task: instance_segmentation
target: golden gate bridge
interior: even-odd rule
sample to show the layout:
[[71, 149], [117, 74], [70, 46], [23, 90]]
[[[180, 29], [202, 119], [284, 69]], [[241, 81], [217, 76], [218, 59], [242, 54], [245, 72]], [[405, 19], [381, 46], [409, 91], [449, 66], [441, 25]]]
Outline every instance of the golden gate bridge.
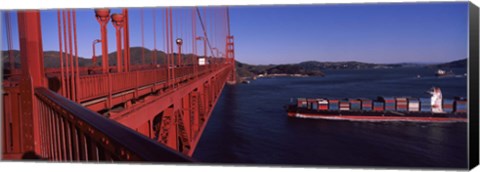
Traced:
[[[56, 26], [58, 30], [57, 38], [42, 34], [41, 10], [33, 10], [3, 11], [6, 31], [8, 49], [5, 54], [3, 82], [2, 145], [2, 158], [7, 160], [26, 159], [41, 159], [53, 161], [134, 161], [189, 162], [194, 161], [191, 157], [223, 88], [226, 83], [232, 84], [236, 83], [234, 48], [234, 38], [230, 32], [229, 12], [227, 7], [193, 7], [181, 10], [172, 8], [152, 9], [152, 32], [154, 47], [153, 52], [149, 58], [142, 47], [142, 55], [131, 53], [130, 40], [137, 38], [130, 35], [131, 23], [132, 19], [128, 9], [121, 9], [121, 13], [112, 14], [110, 9], [91, 9], [91, 18], [82, 18], [77, 21], [77, 10], [73, 9], [56, 10]], [[77, 44], [80, 36], [77, 26], [82, 24], [83, 20], [98, 20], [99, 28], [93, 29], [101, 33], [101, 38], [93, 40], [93, 44], [85, 45]], [[58, 39], [58, 64], [54, 67], [45, 66], [45, 52], [42, 45], [44, 39]], [[78, 47], [92, 47], [93, 57], [89, 65], [79, 64]], [[115, 57], [108, 57], [108, 33], [115, 31], [116, 48]], [[141, 39], [143, 48], [145, 43], [145, 16], [149, 12], [141, 8]], [[163, 35], [163, 58], [158, 57], [161, 52], [157, 47], [157, 32]], [[18, 54], [16, 56], [13, 43], [15, 32], [18, 32]], [[95, 45], [101, 43], [101, 56], [95, 56]], [[18, 25], [18, 30], [11, 30], [14, 23]], [[108, 30], [109, 23], [113, 25], [115, 30]], [[16, 14], [17, 19], [16, 23], [11, 17]], [[158, 12], [164, 15], [157, 17]]]

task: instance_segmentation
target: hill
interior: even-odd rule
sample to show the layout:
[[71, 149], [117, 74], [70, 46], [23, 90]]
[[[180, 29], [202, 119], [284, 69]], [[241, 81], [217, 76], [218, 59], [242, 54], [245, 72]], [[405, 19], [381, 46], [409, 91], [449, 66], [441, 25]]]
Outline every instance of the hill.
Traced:
[[467, 66], [467, 59], [465, 58], [466, 59], [462, 59], [446, 63], [434, 65], [429, 66], [431, 67], [438, 68], [466, 68]]
[[355, 69], [367, 69], [390, 68], [394, 68], [412, 66], [413, 64], [402, 63], [400, 64], [378, 64], [358, 62], [354, 61], [340, 62], [328, 62], [308, 61], [295, 64], [266, 65], [254, 65], [237, 62], [237, 74], [241, 77], [251, 77], [256, 76], [262, 74], [297, 74], [309, 76], [324, 76], [323, 70], [332, 70]]
[[[136, 64], [141, 64], [142, 60], [142, 50], [144, 51], [145, 63], [150, 64], [153, 62], [153, 57], [154, 51], [150, 50], [146, 48], [135, 47], [130, 48], [131, 60], [131, 64], [135, 65]], [[57, 51], [45, 51], [43, 55], [44, 55], [44, 66], [47, 68], [55, 68], [60, 67], [60, 53]], [[92, 62], [91, 58], [79, 57], [79, 66], [91, 66]], [[8, 51], [2, 51], [1, 54], [3, 64], [5, 68], [9, 68]], [[165, 61], [166, 53], [162, 51], [157, 51], [156, 55], [157, 59], [157, 63], [161, 64]], [[113, 52], [108, 54], [109, 61], [109, 65], [112, 66], [116, 65], [117, 52]], [[15, 65], [18, 66], [20, 65], [20, 52], [17, 50], [13, 50]], [[183, 54], [182, 60], [187, 63], [191, 61], [191, 58], [192, 54]], [[97, 63], [101, 66], [101, 55], [97, 56]], [[65, 53], [62, 55], [65, 57]], [[174, 53], [175, 57], [177, 55]]]
[[[316, 76], [324, 76], [323, 70], [363, 69], [393, 68], [406, 67], [423, 67], [423, 66], [439, 68], [446, 68], [465, 67], [467, 64], [467, 59], [462, 59], [447, 63], [431, 65], [427, 65], [414, 63], [382, 64], [367, 63], [354, 61], [340, 62], [327, 62], [309, 61], [293, 64], [282, 64], [276, 65], [272, 64], [268, 65], [256, 65], [248, 64], [236, 61], [236, 66], [237, 76], [240, 78], [248, 78], [255, 77], [261, 74], [264, 75], [270, 75], [274, 74], [278, 75], [282, 74], [289, 75]], [[130, 47], [131, 57], [131, 64], [141, 64], [142, 60], [142, 50], [144, 53], [145, 63], [150, 64], [152, 63], [153, 55], [154, 51], [140, 47]], [[44, 64], [46, 68], [59, 67], [59, 51], [44, 51]], [[162, 51], [157, 51], [156, 55], [158, 64], [163, 64], [165, 61], [166, 53]], [[83, 57], [79, 57], [79, 66], [92, 66], [92, 60]], [[2, 51], [2, 58], [4, 69], [9, 67], [8, 62], [8, 51]], [[108, 54], [110, 65], [116, 65], [116, 51]], [[14, 49], [13, 53], [15, 58], [15, 61], [17, 68], [20, 64], [20, 52]], [[181, 59], [185, 62], [190, 63], [192, 54], [183, 54]], [[97, 56], [97, 60], [102, 57]], [[100, 59], [97, 63], [101, 64]]]

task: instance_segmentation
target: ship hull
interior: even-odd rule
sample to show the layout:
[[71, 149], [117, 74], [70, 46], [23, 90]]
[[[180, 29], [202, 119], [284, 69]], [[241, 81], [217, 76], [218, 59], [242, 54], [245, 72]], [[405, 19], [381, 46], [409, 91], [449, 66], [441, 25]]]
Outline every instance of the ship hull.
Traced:
[[406, 112], [384, 111], [340, 111], [318, 110], [313, 110], [298, 108], [290, 106], [291, 107], [287, 107], [287, 112], [289, 117], [302, 118], [333, 120], [363, 121], [380, 122], [396, 121], [419, 122], [467, 122], [466, 113], [439, 113], [417, 112]]

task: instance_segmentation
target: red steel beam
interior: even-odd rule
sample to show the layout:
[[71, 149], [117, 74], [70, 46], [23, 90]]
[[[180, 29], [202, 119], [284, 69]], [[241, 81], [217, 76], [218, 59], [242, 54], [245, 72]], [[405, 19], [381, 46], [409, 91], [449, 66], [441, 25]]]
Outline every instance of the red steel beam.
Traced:
[[[200, 137], [203, 132], [204, 131], [209, 120], [213, 109], [218, 101], [218, 97], [217, 97], [213, 100], [211, 108], [206, 112], [206, 118], [204, 122], [203, 121], [203, 125], [201, 124], [200, 123], [197, 133], [196, 131], [197, 136], [192, 139], [191, 143], [191, 150], [186, 154], [191, 156], [194, 152], [197, 145], [200, 139]], [[219, 83], [221, 83], [221, 88], [220, 86], [219, 90], [224, 90], [223, 89], [225, 81], [226, 80], [220, 80], [216, 82]], [[215, 92], [218, 94], [219, 94], [220, 91]]]
[[[149, 114], [156, 111], [160, 114], [160, 110], [168, 107], [168, 104], [173, 104], [173, 99], [177, 97], [182, 97], [191, 92], [199, 86], [208, 81], [208, 79], [217, 74], [223, 72], [229, 68], [225, 67], [200, 78], [192, 83], [180, 88], [173, 92], [169, 93], [165, 95], [152, 100], [150, 103], [146, 103], [142, 108], [133, 108], [126, 111], [123, 115], [119, 117], [113, 119], [121, 123], [130, 124], [127, 126], [132, 126], [132, 128], [136, 128], [138, 126], [144, 121], [148, 120], [152, 116], [144, 115], [139, 116], [133, 114]], [[153, 111], [145, 110], [147, 109], [152, 109]], [[156, 101], [159, 102], [152, 103]]]
[[[191, 155], [202, 132], [227, 78], [234, 70], [233, 47], [233, 37], [228, 32], [225, 45], [226, 65], [218, 63], [209, 64], [210, 69], [208, 73], [196, 79], [190, 76], [197, 76], [197, 67], [203, 72], [205, 68], [197, 66], [198, 60], [196, 56], [197, 51], [196, 40], [196, 13], [203, 28], [204, 53], [206, 58], [207, 47], [210, 47], [210, 51], [217, 50], [217, 54], [221, 45], [216, 45], [217, 39], [224, 36], [223, 30], [215, 27], [222, 27], [223, 19], [212, 18], [216, 26], [208, 26], [218, 32], [210, 33], [217, 48], [211, 47], [200, 12], [196, 7], [192, 13], [192, 37], [193, 69], [176, 68], [175, 62], [174, 49], [172, 9], [168, 8], [166, 12], [166, 22], [167, 70], [167, 83], [177, 85], [173, 90], [171, 85], [162, 85], [166, 90], [173, 91], [160, 96], [149, 96], [142, 98], [146, 103], [138, 102], [132, 106], [127, 106], [125, 112], [121, 112], [117, 120], [132, 128], [137, 128], [142, 133], [152, 138], [151, 122], [154, 115], [166, 110], [164, 117], [172, 120], [171, 124], [164, 124], [167, 139], [165, 143], [171, 147], [180, 150], [186, 154]], [[23, 133], [21, 133], [23, 150], [32, 150], [43, 155], [49, 151], [58, 159], [73, 158], [72, 153], [74, 149], [81, 150], [83, 145], [77, 145], [71, 144], [70, 133], [72, 128], [64, 123], [64, 119], [47, 117], [40, 119], [35, 115], [40, 112], [47, 113], [44, 109], [38, 110], [37, 104], [33, 103], [33, 88], [45, 86], [44, 78], [42, 41], [40, 29], [40, 15], [38, 11], [31, 12], [19, 12], [19, 20], [20, 46], [22, 61], [22, 76], [20, 100], [22, 104], [21, 108]], [[58, 14], [59, 42], [61, 61], [60, 72], [62, 83], [62, 91], [66, 97], [78, 102], [85, 96], [83, 87], [79, 87], [80, 81], [80, 69], [78, 65], [76, 30], [76, 19], [75, 12], [69, 11], [63, 11], [63, 23], [62, 23]], [[130, 86], [126, 84], [124, 88], [116, 86], [123, 84], [114, 79], [114, 74], [109, 73], [110, 67], [108, 63], [107, 34], [106, 25], [110, 17], [108, 9], [96, 10], [96, 16], [101, 27], [102, 41], [102, 70], [108, 80], [106, 95], [108, 99], [105, 104], [109, 109], [113, 103], [112, 94]], [[124, 16], [120, 18], [124, 20], [124, 48], [123, 66], [121, 58], [121, 27], [117, 29], [117, 72], [130, 71], [130, 62], [128, 28], [128, 13], [125, 8], [123, 12]], [[146, 77], [139, 77], [136, 71], [135, 91], [133, 96], [129, 95], [122, 98], [138, 99], [140, 94], [150, 93], [159, 89], [155, 83], [152, 88], [139, 89], [152, 81]], [[46, 130], [38, 126], [39, 120], [54, 123], [61, 123], [59, 127], [53, 128], [52, 134], [61, 134], [56, 140], [48, 141], [38, 136]], [[182, 66], [182, 43], [178, 44], [177, 65]], [[154, 27], [154, 51], [156, 51], [156, 38], [155, 13], [153, 13]], [[49, 142], [58, 148], [52, 153], [49, 146], [42, 145], [43, 142]], [[87, 157], [95, 157], [95, 152], [89, 152], [85, 151]], [[142, 46], [143, 42], [143, 11], [142, 13]], [[154, 65], [156, 62], [156, 52], [152, 58]], [[153, 72], [153, 78], [157, 78], [158, 72]], [[63, 41], [60, 26], [63, 24]], [[142, 62], [145, 63], [144, 55], [142, 49]], [[187, 76], [187, 72], [193, 72], [194, 75]], [[63, 62], [63, 54], [65, 54], [65, 62]], [[65, 64], [66, 72], [62, 70]], [[126, 79], [130, 73], [125, 73]], [[181, 77], [175, 77], [176, 72]], [[92, 80], [96, 82], [104, 82], [99, 80]], [[82, 92], [82, 96], [79, 96], [78, 92]], [[228, 20], [228, 8], [226, 12]], [[223, 59], [215, 59], [216, 62]], [[62, 77], [66, 73], [66, 78]]]
[[116, 30], [117, 51], [117, 72], [122, 72], [122, 47], [121, 30], [124, 24], [124, 18], [123, 14], [112, 14], [111, 18], [112, 20], [112, 24]]
[[[20, 86], [21, 94], [21, 103], [22, 107], [21, 111], [23, 131], [21, 134], [24, 138], [22, 147], [24, 152], [29, 151], [34, 151], [38, 154], [42, 153], [40, 147], [42, 144], [40, 137], [39, 123], [37, 106], [34, 102], [34, 94], [33, 89], [36, 87], [45, 87], [43, 63], [43, 52], [41, 32], [40, 15], [40, 11], [18, 11], [18, 24], [20, 43], [20, 54], [22, 65], [21, 69], [22, 71], [22, 81]], [[14, 125], [20, 125], [19, 123]]]
[[107, 31], [107, 24], [110, 18], [110, 10], [108, 9], [99, 9], [95, 10], [96, 14], [96, 18], [100, 25], [101, 31], [102, 51], [102, 69], [103, 73], [108, 73], [109, 71], [108, 54], [108, 50]]
[[[71, 161], [71, 160], [104, 161], [113, 161], [120, 160], [162, 162], [191, 162], [192, 159], [172, 150], [149, 139], [126, 127], [108, 119], [104, 118], [72, 101], [60, 96], [45, 88], [35, 88], [35, 94], [37, 98], [37, 103], [40, 108], [44, 134], [42, 135], [42, 139], [51, 142], [50, 151], [44, 153], [50, 160]], [[77, 156], [72, 156], [73, 152]], [[72, 129], [77, 132], [71, 132]], [[43, 147], [45, 151], [47, 147]]]
[[7, 35], [7, 40], [9, 56], [10, 69], [13, 73], [13, 71], [15, 68], [15, 63], [13, 51], [12, 31], [11, 26], [11, 21], [10, 12], [6, 11], [8, 12], [4, 12], [5, 16], [6, 29]]
[[[114, 119], [118, 122], [130, 128], [139, 128], [147, 121], [154, 119], [155, 115], [156, 115], [163, 111], [165, 118], [175, 121], [178, 121], [178, 115], [179, 111], [183, 111], [183, 123], [185, 127], [180, 131], [184, 131], [190, 136], [198, 136], [189, 139], [188, 146], [189, 144], [190, 149], [186, 150], [185, 154], [189, 155], [193, 154], [194, 149], [204, 128], [209, 116], [218, 98], [219, 92], [224, 85], [219, 83], [225, 83], [226, 77], [223, 79], [213, 80], [210, 78], [215, 78], [214, 76], [222, 75], [226, 76], [230, 69], [230, 67], [226, 66], [206, 76], [200, 78], [192, 83], [176, 89], [177, 90], [160, 97], [152, 99], [151, 101], [144, 104], [138, 105], [128, 110], [129, 111]], [[203, 108], [207, 114], [206, 115], [204, 120], [201, 124], [193, 125], [191, 121], [194, 121], [195, 118], [199, 119], [199, 116], [194, 117], [194, 119], [188, 118], [185, 112], [191, 109], [186, 101], [189, 101], [189, 97], [187, 100], [182, 100], [200, 87], [204, 87], [204, 83], [211, 83], [207, 87], [199, 89], [205, 89], [205, 100], [203, 104]], [[163, 128], [169, 132], [166, 134], [166, 142], [164, 141], [170, 147], [179, 149], [178, 138], [173, 136], [174, 135], [183, 134], [176, 130], [172, 129], [171, 124], [164, 124]], [[196, 128], [197, 134], [191, 133], [192, 127], [201, 127], [197, 129]], [[173, 104], [173, 112], [167, 111]], [[179, 136], [177, 137], [181, 138], [183, 137]]]
[[123, 9], [122, 12], [124, 16], [123, 39], [124, 37], [124, 63], [125, 71], [130, 71], [130, 53], [129, 36], [129, 22], [128, 11], [127, 9]]

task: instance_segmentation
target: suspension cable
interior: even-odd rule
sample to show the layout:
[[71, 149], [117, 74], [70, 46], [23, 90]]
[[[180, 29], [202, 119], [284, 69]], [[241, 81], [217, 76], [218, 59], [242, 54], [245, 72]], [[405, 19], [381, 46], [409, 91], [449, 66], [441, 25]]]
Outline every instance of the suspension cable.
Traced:
[[203, 30], [204, 35], [204, 39], [206, 39], [206, 41], [212, 55], [213, 55], [213, 50], [211, 46], [210, 42], [207, 36], [207, 33], [205, 29], [205, 26], [202, 19], [200, 12], [197, 7], [195, 7], [197, 12], [198, 17]]

